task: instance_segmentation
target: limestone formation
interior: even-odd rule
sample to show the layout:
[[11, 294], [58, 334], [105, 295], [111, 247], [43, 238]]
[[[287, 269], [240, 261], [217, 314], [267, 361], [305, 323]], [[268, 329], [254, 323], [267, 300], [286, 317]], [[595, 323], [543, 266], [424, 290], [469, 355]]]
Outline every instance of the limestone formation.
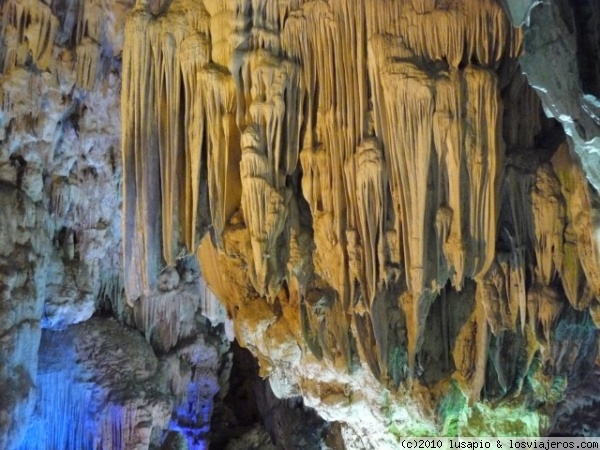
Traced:
[[[1, 5], [0, 32], [0, 380], [0, 442], [1, 449], [66, 448], [192, 448], [209, 443], [212, 408], [226, 397], [232, 365], [228, 339], [234, 338], [257, 358], [260, 374], [283, 404], [268, 396], [272, 407], [296, 401], [322, 415], [318, 427], [334, 430], [327, 445], [350, 448], [397, 448], [397, 438], [408, 435], [548, 434], [574, 427], [587, 436], [598, 430], [593, 414], [600, 319], [599, 149], [600, 135], [600, 8], [591, 0], [116, 0], [5, 0]], [[292, 408], [263, 415], [264, 423], [237, 435], [228, 448], [271, 443], [283, 447], [326, 445], [301, 426], [290, 426], [287, 433], [271, 421], [304, 421]], [[62, 421], [80, 424], [70, 431]]]
[[156, 430], [164, 429], [169, 419], [171, 407], [169, 397], [160, 392], [158, 384], [153, 378], [157, 371], [158, 361], [148, 344], [135, 332], [122, 328], [116, 321], [92, 319], [86, 323], [76, 325], [65, 331], [44, 331], [40, 348], [40, 366], [36, 382], [39, 392], [37, 410], [27, 432], [23, 448], [31, 449], [62, 448], [147, 448], [157, 435]]
[[[190, 254], [197, 253], [208, 285], [227, 306], [238, 340], [254, 352], [279, 396], [302, 394], [330, 419], [352, 421], [342, 404], [360, 405], [379, 423], [381, 406], [365, 393], [367, 384], [390, 393], [392, 406], [412, 415], [412, 426], [428, 426], [432, 433], [441, 432], [431, 411], [455, 383], [472, 408], [489, 389], [520, 394], [528, 371], [551, 363], [552, 332], [565, 308], [585, 309], [595, 304], [596, 257], [591, 192], [568, 149], [553, 142], [553, 159], [538, 157], [524, 164], [521, 156], [536, 150], [536, 137], [551, 127], [540, 118], [540, 103], [519, 72], [518, 57], [528, 58], [520, 30], [514, 29], [500, 4], [490, 1], [409, 2], [265, 1], [193, 4], [175, 0], [164, 14], [154, 16], [139, 8], [128, 17], [124, 60], [123, 119], [126, 203], [125, 260], [141, 263], [124, 267], [130, 301], [155, 285], [160, 260], [170, 263], [174, 245]], [[430, 347], [425, 331], [434, 304], [473, 285], [465, 295], [475, 297], [458, 312], [447, 310], [446, 322], [462, 317], [451, 338], [445, 331], [436, 345], [445, 348], [447, 372], [435, 376], [437, 388], [425, 383]], [[173, 68], [163, 60], [170, 57], [197, 91], [160, 85]], [[192, 108], [196, 123], [174, 135], [170, 124], [178, 116], [180, 98]], [[152, 178], [173, 179], [177, 164], [191, 168], [170, 188], [163, 185], [160, 197]], [[506, 371], [501, 360], [509, 345], [525, 353], [517, 366]], [[194, 194], [191, 214], [174, 213], [191, 204], [180, 192], [208, 192], [208, 200]], [[200, 241], [205, 228], [198, 211], [209, 213], [207, 235]], [[192, 38], [200, 51], [183, 56]], [[330, 380], [349, 376], [345, 386], [333, 387]], [[530, 9], [524, 5], [512, 15], [526, 17]], [[182, 237], [179, 230], [194, 230], [196, 238]], [[358, 379], [364, 380], [357, 398], [353, 393]], [[180, 151], [176, 164], [164, 155]], [[177, 18], [177, 32], [164, 26]], [[422, 391], [431, 390], [430, 400], [423, 402]], [[159, 118], [162, 110], [173, 116], [165, 121]], [[206, 161], [205, 169], [197, 170], [198, 161]], [[159, 205], [164, 217], [157, 223]]]
[[25, 431], [19, 424], [26, 423], [34, 408], [35, 402], [35, 382], [37, 367], [37, 355], [40, 339], [40, 319], [44, 303], [44, 289], [46, 280], [47, 256], [50, 245], [49, 237], [43, 230], [47, 215], [43, 209], [35, 205], [24, 193], [5, 183], [0, 183], [0, 203], [4, 215], [12, 220], [0, 220], [0, 318], [0, 347], [3, 351], [0, 355], [0, 383], [3, 387], [0, 396], [0, 448], [15, 448], [24, 437]]

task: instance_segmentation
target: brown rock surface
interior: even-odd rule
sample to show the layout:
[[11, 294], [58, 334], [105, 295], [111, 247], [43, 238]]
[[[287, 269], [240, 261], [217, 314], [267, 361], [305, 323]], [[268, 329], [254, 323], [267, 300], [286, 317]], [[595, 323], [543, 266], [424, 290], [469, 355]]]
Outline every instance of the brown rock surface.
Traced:
[[[39, 338], [56, 332], [77, 357], [55, 360], [61, 370], [71, 367], [77, 375], [74, 406], [93, 400], [97, 413], [94, 441], [77, 441], [81, 448], [106, 439], [134, 448], [207, 441], [213, 402], [225, 398], [230, 364], [226, 334], [253, 352], [276, 397], [298, 399], [336, 426], [336, 438], [348, 448], [394, 448], [399, 435], [545, 434], [578, 424], [587, 435], [594, 431], [590, 416], [597, 394], [588, 376], [597, 372], [600, 313], [599, 182], [600, 11], [593, 1], [457, 0], [5, 0], [1, 5], [0, 78], [0, 382], [15, 388], [0, 396], [0, 448], [27, 448], [39, 417], [31, 419], [38, 381], [54, 374], [51, 351], [37, 371]], [[89, 320], [93, 314], [112, 315], [135, 332], [109, 321]], [[140, 425], [135, 432], [112, 433], [110, 424]], [[254, 445], [266, 436], [258, 426], [245, 438]], [[118, 354], [119, 337], [138, 343]], [[280, 436], [277, 445], [293, 449], [289, 435]], [[92, 378], [104, 394], [90, 394]], [[221, 326], [210, 328], [199, 312]], [[38, 405], [51, 400], [38, 394]]]

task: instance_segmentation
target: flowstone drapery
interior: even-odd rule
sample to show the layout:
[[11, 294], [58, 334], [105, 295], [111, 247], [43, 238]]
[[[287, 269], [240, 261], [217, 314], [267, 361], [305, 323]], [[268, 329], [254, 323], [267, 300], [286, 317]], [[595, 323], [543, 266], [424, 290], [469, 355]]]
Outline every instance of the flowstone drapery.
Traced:
[[[173, 1], [165, 12], [155, 16], [141, 3], [128, 19], [124, 51], [123, 116], [125, 271], [127, 296], [131, 302], [153, 291], [161, 265], [170, 264], [179, 252], [198, 255], [206, 281], [233, 318], [237, 339], [257, 356], [276, 393], [286, 396], [301, 394], [327, 418], [362, 427], [356, 411], [365, 410], [383, 433], [373, 433], [372, 445], [385, 445], [384, 431], [446, 433], [454, 420], [461, 433], [470, 427], [469, 414], [450, 420], [443, 408], [451, 395], [464, 399], [465, 411], [511, 395], [524, 400], [536, 386], [549, 386], [571, 376], [557, 369], [554, 330], [575, 309], [597, 317], [596, 283], [599, 259], [595, 231], [595, 194], [561, 138], [543, 142], [540, 135], [555, 133], [552, 122], [542, 118], [540, 102], [521, 74], [517, 58], [523, 53], [521, 31], [513, 27], [501, 6], [495, 1], [259, 1]], [[519, 428], [526, 433], [549, 432], [551, 425], [540, 405], [552, 406], [557, 399], [538, 390], [535, 419]], [[581, 359], [594, 358], [595, 346], [579, 346]], [[386, 392], [386, 403], [368, 391]], [[519, 356], [507, 366], [506, 358], [513, 352]]]

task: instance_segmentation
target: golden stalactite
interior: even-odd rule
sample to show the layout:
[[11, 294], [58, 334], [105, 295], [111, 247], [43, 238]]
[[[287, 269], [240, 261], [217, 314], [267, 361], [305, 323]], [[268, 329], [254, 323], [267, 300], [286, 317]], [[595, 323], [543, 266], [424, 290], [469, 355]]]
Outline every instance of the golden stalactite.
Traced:
[[[532, 149], [541, 126], [538, 101], [516, 68], [522, 45], [521, 31], [512, 27], [501, 7], [493, 0], [406, 1], [276, 0], [174, 0], [166, 14], [154, 16], [139, 8], [129, 17], [123, 59], [123, 94], [124, 218], [126, 287], [130, 301], [152, 292], [160, 266], [172, 264], [180, 254], [198, 252], [206, 281], [236, 320], [236, 331], [261, 357], [265, 374], [277, 365], [254, 340], [268, 335], [272, 342], [284, 335], [322, 363], [352, 369], [364, 362], [378, 379], [388, 382], [420, 377], [422, 349], [432, 306], [449, 290], [460, 296], [465, 286], [477, 286], [473, 308], [457, 328], [453, 377], [471, 402], [476, 402], [486, 381], [488, 343], [505, 333], [519, 333], [531, 354], [548, 340], [563, 303], [555, 283], [559, 276], [568, 301], [577, 309], [587, 308], [600, 290], [600, 272], [595, 238], [590, 234], [595, 216], [582, 172], [559, 150], [552, 161], [537, 164], [534, 170], [517, 167], [510, 152]], [[519, 122], [520, 110], [527, 111], [527, 119]]]

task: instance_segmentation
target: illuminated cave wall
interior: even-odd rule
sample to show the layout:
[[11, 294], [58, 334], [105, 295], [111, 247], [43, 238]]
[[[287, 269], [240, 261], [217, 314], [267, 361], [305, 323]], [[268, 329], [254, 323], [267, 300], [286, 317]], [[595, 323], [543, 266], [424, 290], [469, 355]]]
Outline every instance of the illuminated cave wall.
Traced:
[[[0, 54], [0, 352], [0, 446], [1, 450], [142, 449], [159, 445], [168, 430], [167, 440], [177, 440], [175, 430], [196, 449], [208, 446], [208, 431], [214, 402], [227, 393], [230, 362], [228, 334], [223, 325], [227, 316], [201, 278], [195, 258], [183, 258], [161, 274], [159, 287], [145, 307], [127, 305], [123, 296], [122, 254], [121, 78], [121, 59], [126, 13], [134, 6], [132, 2], [6, 0], [1, 5]], [[200, 312], [211, 319], [215, 327], [210, 326]]]
[[[503, 434], [598, 433], [598, 338], [600, 279], [598, 204], [600, 137], [599, 9], [593, 1], [441, 0], [146, 0], [4, 0], [0, 41], [0, 346], [0, 448], [147, 448], [186, 438], [190, 447], [207, 445], [212, 405], [226, 394], [230, 365], [227, 338], [234, 336], [258, 358], [260, 371], [280, 398], [300, 398], [338, 428], [347, 448], [392, 448], [400, 435], [490, 435]], [[52, 429], [48, 443], [39, 440]]]
[[[226, 306], [239, 341], [254, 352], [278, 396], [301, 395], [328, 420], [344, 422], [376, 448], [393, 444], [392, 435], [418, 433], [548, 433], [553, 429], [552, 412], [567, 388], [594, 370], [598, 343], [594, 322], [599, 310], [600, 270], [596, 237], [596, 192], [588, 183], [596, 184], [593, 163], [578, 161], [595, 142], [588, 134], [583, 149], [569, 125], [590, 133], [576, 118], [567, 119], [551, 90], [569, 61], [549, 58], [542, 29], [514, 29], [502, 5], [493, 1], [217, 1], [174, 1], [157, 14], [141, 1], [127, 20], [123, 61], [124, 268], [127, 299], [143, 298], [155, 289], [158, 271], [181, 254], [197, 253], [206, 282]], [[564, 2], [532, 11], [568, 20], [569, 3]], [[540, 74], [539, 54], [559, 67]], [[569, 142], [557, 124], [543, 116], [543, 109], [562, 120]], [[580, 32], [581, 22], [572, 21], [570, 33]], [[575, 73], [561, 80], [579, 82]], [[552, 36], [562, 38], [558, 25]], [[598, 121], [591, 111], [586, 120]]]
[[[515, 121], [514, 146], [530, 147], [538, 122], [535, 96], [528, 95], [515, 61], [521, 46], [520, 33], [509, 25], [501, 9], [493, 2], [449, 3], [437, 8], [433, 2], [330, 2], [213, 2], [197, 3], [173, 2], [166, 15], [156, 18], [140, 7], [128, 20], [123, 58], [124, 255], [125, 287], [129, 300], [154, 290], [161, 257], [168, 263], [181, 251], [194, 252], [203, 232], [197, 211], [210, 210], [212, 243], [206, 239], [199, 252], [208, 282], [236, 319], [238, 339], [257, 350], [265, 375], [273, 370], [284, 373], [309, 353], [351, 373], [357, 355], [380, 382], [391, 378], [395, 386], [415, 375], [424, 322], [431, 304], [450, 278], [459, 290], [467, 278], [482, 280], [494, 261], [505, 142], [501, 133], [501, 89], [513, 83], [522, 103], [513, 106], [534, 110], [533, 124]], [[477, 336], [464, 351], [459, 369], [470, 398], [476, 400], [482, 387], [488, 326], [481, 301], [469, 321]], [[298, 389], [299, 379], [280, 388]], [[205, 180], [208, 202], [200, 197]]]

